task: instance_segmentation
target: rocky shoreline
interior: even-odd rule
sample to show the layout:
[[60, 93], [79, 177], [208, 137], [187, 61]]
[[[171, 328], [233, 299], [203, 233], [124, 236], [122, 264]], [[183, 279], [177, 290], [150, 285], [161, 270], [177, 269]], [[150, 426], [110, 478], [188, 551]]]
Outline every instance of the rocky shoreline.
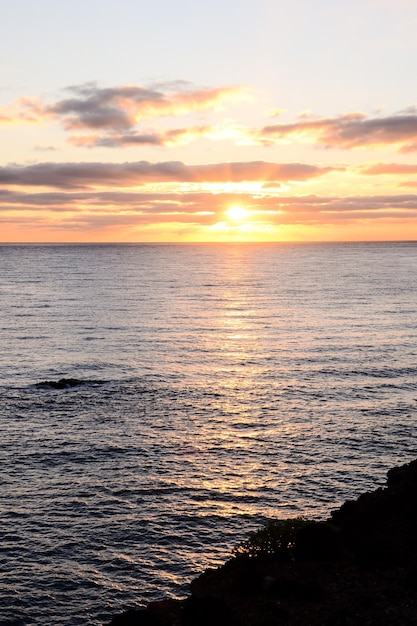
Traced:
[[386, 626], [417, 626], [417, 460], [388, 471], [386, 486], [360, 496], [357, 500], [346, 502], [325, 521], [319, 522], [300, 519], [271, 523], [237, 548], [235, 556], [220, 568], [206, 571], [191, 583], [191, 594], [184, 600], [167, 600], [151, 603], [146, 609], [129, 611], [113, 618], [109, 626]]

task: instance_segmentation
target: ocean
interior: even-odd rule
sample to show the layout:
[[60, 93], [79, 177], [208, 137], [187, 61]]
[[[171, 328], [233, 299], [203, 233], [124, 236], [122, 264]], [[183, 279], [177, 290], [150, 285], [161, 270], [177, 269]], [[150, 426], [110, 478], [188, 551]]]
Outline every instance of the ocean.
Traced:
[[303, 515], [322, 519], [346, 500], [383, 484], [388, 468], [417, 458], [416, 420], [417, 414], [417, 242], [324, 244], [194, 244], [0, 245], [0, 418], [1, 422], [0, 625], [105, 625], [115, 614], [163, 597], [183, 597], [190, 580], [206, 568], [219, 565], [229, 557], [234, 546], [269, 519]]

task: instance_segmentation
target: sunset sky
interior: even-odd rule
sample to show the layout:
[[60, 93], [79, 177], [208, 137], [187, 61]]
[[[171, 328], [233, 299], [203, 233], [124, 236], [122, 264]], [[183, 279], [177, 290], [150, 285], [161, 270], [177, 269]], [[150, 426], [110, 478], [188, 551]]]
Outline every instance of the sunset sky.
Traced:
[[36, 0], [17, 0], [2, 5], [0, 108], [0, 242], [174, 241], [320, 241], [417, 239], [417, 3], [413, 0], [291, 0], [215, 0], [205, 3], [194, 0]]

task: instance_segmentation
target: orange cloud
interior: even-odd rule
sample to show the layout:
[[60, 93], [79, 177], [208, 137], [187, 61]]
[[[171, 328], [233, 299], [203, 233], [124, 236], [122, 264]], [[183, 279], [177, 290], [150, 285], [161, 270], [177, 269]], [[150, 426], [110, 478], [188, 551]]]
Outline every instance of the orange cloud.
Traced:
[[234, 203], [246, 207], [247, 217], [252, 223], [275, 227], [280, 225], [305, 226], [356, 224], [364, 220], [368, 223], [417, 223], [417, 194], [342, 197], [336, 196], [280, 196], [272, 195], [260, 196], [247, 193], [222, 193], [214, 194], [206, 192], [173, 191], [168, 189], [156, 193], [145, 189], [141, 191], [125, 190], [92, 190], [78, 191], [74, 189], [56, 191], [29, 193], [22, 189], [4, 189], [0, 191], [0, 221], [32, 224], [33, 220], [40, 219], [52, 225], [57, 224], [61, 230], [74, 227], [81, 229], [117, 227], [128, 224], [137, 225], [184, 224], [213, 226], [224, 219], [225, 209]]
[[368, 175], [408, 175], [417, 173], [417, 165], [411, 164], [382, 163], [381, 163], [375, 163], [371, 164], [367, 164], [359, 168], [360, 173]]
[[96, 129], [116, 131], [134, 128], [140, 120], [163, 116], [181, 116], [196, 112], [215, 109], [227, 101], [234, 100], [241, 100], [248, 90], [241, 87], [228, 87], [209, 89], [196, 89], [184, 84], [176, 84], [177, 91], [172, 91], [172, 85], [162, 85], [157, 88], [151, 88], [129, 85], [110, 88], [100, 88], [94, 83], [68, 88], [71, 93], [72, 97], [61, 100], [44, 108], [46, 113], [53, 115], [63, 123], [66, 129]]
[[38, 98], [23, 97], [16, 100], [8, 107], [0, 107], [0, 123], [12, 124], [23, 123], [38, 123], [44, 120], [46, 117], [50, 117], [45, 111], [44, 106]]
[[221, 163], [191, 166], [178, 161], [155, 163], [141, 161], [122, 163], [42, 163], [24, 166], [13, 165], [0, 167], [0, 184], [7, 185], [65, 188], [82, 188], [92, 186], [111, 186], [120, 187], [133, 186], [150, 182], [231, 182], [256, 181], [274, 182], [305, 181], [339, 170], [341, 168], [323, 167], [299, 163], [277, 164], [260, 161], [250, 162]]
[[281, 124], [268, 125], [257, 131], [253, 131], [252, 138], [261, 144], [272, 144], [282, 141], [291, 140], [314, 143], [327, 148], [340, 148], [344, 149], [394, 146], [397, 150], [404, 152], [417, 151], [417, 114], [412, 111], [385, 117], [369, 118], [363, 113], [351, 113], [332, 118], [303, 118], [292, 124]]

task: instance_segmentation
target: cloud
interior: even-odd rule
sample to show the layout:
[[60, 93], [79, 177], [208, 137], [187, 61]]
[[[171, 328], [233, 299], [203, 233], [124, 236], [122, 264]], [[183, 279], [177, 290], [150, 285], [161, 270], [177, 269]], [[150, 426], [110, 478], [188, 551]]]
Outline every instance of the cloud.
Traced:
[[358, 168], [360, 173], [368, 175], [408, 175], [417, 173], [417, 165], [411, 164], [382, 163], [381, 163], [375, 163], [371, 164], [367, 164]]
[[[27, 192], [24, 186], [14, 189], [0, 189], [0, 221], [25, 225], [36, 224], [39, 219], [51, 229], [82, 231], [129, 227], [127, 226], [153, 228], [166, 224], [168, 229], [176, 225], [203, 227], [213, 226], [226, 220], [225, 210], [233, 204], [240, 204], [246, 207], [250, 221], [258, 225], [309, 225], [313, 226], [355, 224], [359, 222], [393, 224], [417, 222], [417, 194], [346, 196], [294, 195], [282, 196], [274, 192], [261, 195], [247, 192], [233, 193], [212, 193], [208, 191], [189, 191], [187, 187], [174, 189], [169, 186], [161, 191], [126, 189], [122, 184], [118, 190], [110, 183], [111, 190], [105, 188], [77, 190], [75, 185], [71, 188], [67, 188], [56, 191]], [[166, 164], [174, 167], [167, 167], [166, 174], [168, 179], [176, 164]]]
[[131, 132], [126, 134], [120, 135], [110, 134], [112, 135], [100, 135], [96, 134], [80, 135], [71, 136], [67, 142], [78, 147], [85, 147], [89, 148], [100, 147], [107, 147], [111, 148], [124, 146], [141, 145], [161, 146], [164, 145], [164, 136], [155, 132], [142, 133]]
[[41, 208], [62, 206], [67, 205], [73, 207], [78, 202], [90, 201], [94, 198], [91, 194], [58, 192], [28, 193], [21, 191], [15, 191], [2, 189], [0, 192], [0, 205], [25, 205], [25, 207], [41, 207]]
[[[410, 107], [391, 115], [371, 117], [361, 112], [351, 112], [332, 117], [315, 117], [309, 112], [304, 112], [292, 123], [272, 123], [259, 128], [253, 128], [228, 120], [218, 127], [203, 124], [163, 129], [160, 118], [176, 118], [202, 112], [218, 110], [228, 103], [249, 100], [249, 87], [228, 85], [214, 88], [199, 88], [186, 82], [176, 81], [148, 86], [134, 85], [125, 85], [102, 88], [93, 82], [68, 87], [65, 91], [67, 96], [48, 103], [34, 97], [22, 97], [7, 107], [0, 108], [0, 123], [56, 121], [69, 133], [68, 140], [72, 145], [91, 148], [98, 147], [116, 148], [139, 145], [157, 146], [183, 145], [202, 137], [213, 139], [227, 139], [238, 144], [270, 145], [293, 142], [310, 143], [326, 148], [348, 149], [365, 148], [393, 148], [401, 152], [417, 152], [417, 108]], [[265, 113], [271, 117], [278, 117], [284, 113], [284, 109], [274, 108]], [[153, 122], [157, 127], [148, 127]]]
[[302, 118], [297, 122], [289, 124], [282, 123], [264, 126], [261, 130], [253, 131], [252, 138], [257, 142], [267, 144], [291, 140], [314, 143], [323, 147], [344, 149], [394, 146], [397, 150], [404, 152], [417, 151], [417, 114], [413, 109], [402, 113], [385, 117], [369, 118], [363, 113], [351, 113], [331, 118]]
[[57, 148], [53, 146], [49, 146], [35, 145], [33, 149], [34, 151], [41, 152], [54, 152], [58, 149]]
[[158, 132], [154, 131], [140, 132], [131, 131], [123, 134], [115, 134], [115, 133], [104, 135], [93, 134], [85, 135], [78, 135], [70, 137], [69, 141], [72, 145], [86, 147], [108, 147], [110, 148], [135, 146], [140, 145], [163, 146], [184, 145], [195, 139], [205, 136], [209, 136], [212, 132], [212, 128], [207, 126], [200, 126], [181, 129], [171, 129]]
[[94, 82], [67, 88], [72, 96], [45, 107], [45, 112], [56, 117], [62, 121], [66, 129], [73, 130], [95, 130], [116, 131], [132, 129], [142, 120], [157, 117], [187, 115], [191, 113], [214, 109], [220, 107], [225, 101], [241, 99], [247, 90], [241, 87], [226, 86], [221, 88], [199, 89], [183, 84], [176, 84], [177, 91], [172, 91], [172, 84], [162, 85], [157, 89], [146, 87], [130, 85], [107, 88], [99, 88]]
[[364, 220], [376, 222], [381, 221], [387, 222], [412, 221], [417, 220], [417, 195], [411, 194], [400, 195], [339, 197], [317, 196], [292, 196], [276, 198], [264, 198], [259, 201], [258, 210], [266, 212], [266, 218], [272, 224], [302, 225], [351, 224]]
[[94, 82], [68, 87], [65, 91], [69, 96], [48, 104], [37, 98], [24, 97], [17, 100], [7, 107], [0, 107], [0, 123], [43, 122], [55, 121], [62, 125], [65, 131], [69, 132], [69, 143], [77, 146], [98, 147], [96, 146], [115, 147], [138, 145], [169, 145], [184, 144], [204, 135], [209, 135], [211, 128], [204, 126], [168, 129], [146, 129], [142, 126], [146, 120], [183, 116], [208, 111], [212, 112], [223, 108], [225, 104], [248, 99], [249, 88], [241, 86], [227, 86], [215, 88], [199, 88], [181, 81], [176, 81], [149, 87], [133, 85], [129, 85], [101, 88]]
[[268, 109], [265, 113], [266, 116], [269, 117], [279, 117], [285, 113], [286, 111], [287, 113], [287, 109], [279, 108], [275, 108], [273, 109]]
[[[249, 99], [249, 88], [242, 86], [226, 86], [214, 88], [199, 88], [188, 83], [176, 81], [147, 86], [135, 85], [125, 85], [103, 88], [93, 82], [68, 87], [65, 91], [67, 96], [50, 103], [43, 102], [39, 99], [26, 97], [16, 100], [11, 106], [0, 108], [0, 123], [56, 121], [69, 133], [69, 142], [73, 145], [83, 147], [104, 147], [115, 148], [138, 145], [158, 146], [183, 145], [200, 137], [207, 137], [211, 139], [228, 139], [238, 143], [269, 145], [292, 142], [311, 143], [321, 147], [343, 149], [391, 147], [402, 152], [417, 152], [417, 111], [415, 107], [409, 107], [393, 115], [370, 117], [361, 112], [352, 112], [333, 117], [314, 117], [309, 113], [300, 114], [295, 122], [269, 124], [260, 128], [252, 128], [229, 121], [222, 127], [213, 127], [206, 125], [191, 125], [187, 127], [161, 128], [160, 118], [175, 118], [208, 111], [214, 112], [228, 103]], [[267, 111], [267, 116], [276, 117], [284, 113], [283, 109], [276, 108]], [[143, 126], [150, 121], [158, 122], [158, 129]]]
[[0, 107], [0, 123], [5, 124], [30, 123], [38, 123], [47, 117], [50, 117], [45, 110], [44, 106], [38, 98], [30, 97], [21, 97], [13, 102], [12, 104], [6, 107]]
[[191, 175], [203, 181], [216, 182], [236, 182], [256, 180], [264, 182], [273, 182], [306, 181], [329, 173], [337, 170], [339, 168], [323, 167], [298, 163], [278, 164], [261, 161], [247, 162], [223, 163], [210, 165], [190, 166]]
[[275, 182], [304, 181], [316, 178], [340, 169], [299, 163], [278, 164], [261, 161], [222, 163], [203, 165], [187, 165], [178, 161], [154, 163], [141, 161], [122, 163], [41, 163], [33, 165], [13, 165], [0, 167], [0, 184], [62, 188], [85, 188], [91, 186], [109, 186], [120, 187], [133, 186], [153, 182], [175, 182], [179, 183], [190, 182], [233, 182], [254, 181]]

